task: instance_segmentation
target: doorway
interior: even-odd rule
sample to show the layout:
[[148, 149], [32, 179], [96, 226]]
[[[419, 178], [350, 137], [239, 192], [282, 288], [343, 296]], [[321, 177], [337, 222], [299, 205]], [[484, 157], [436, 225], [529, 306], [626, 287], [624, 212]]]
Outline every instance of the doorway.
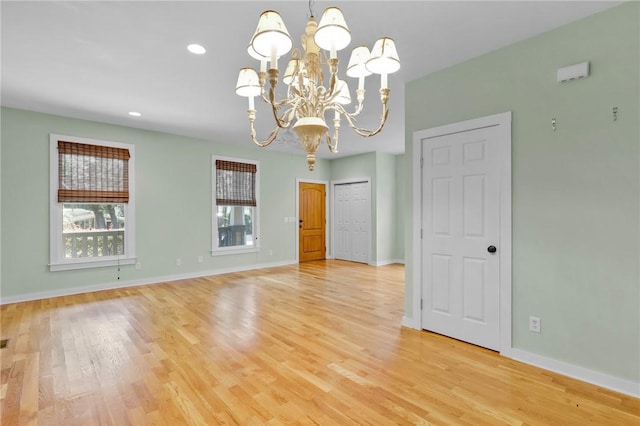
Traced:
[[370, 259], [371, 233], [371, 215], [370, 182], [369, 178], [336, 181], [332, 182], [333, 201], [332, 206], [333, 252], [336, 259], [365, 263], [369, 263]]
[[326, 183], [304, 182], [298, 182], [298, 256], [299, 262], [314, 260], [321, 260], [326, 258]]
[[414, 153], [418, 158], [414, 163], [414, 228], [421, 231], [414, 242], [414, 294], [420, 295], [416, 312], [420, 328], [502, 352], [509, 350], [511, 343], [511, 112], [416, 132], [414, 136]]

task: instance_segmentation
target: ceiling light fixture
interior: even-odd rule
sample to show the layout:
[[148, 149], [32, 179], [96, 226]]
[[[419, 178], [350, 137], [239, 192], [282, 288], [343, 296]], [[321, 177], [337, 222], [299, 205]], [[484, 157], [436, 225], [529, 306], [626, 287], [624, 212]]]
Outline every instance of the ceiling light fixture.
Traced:
[[136, 117], [140, 117], [142, 114], [138, 112], [134, 111], [132, 111], [128, 113], [131, 116]]
[[[387, 119], [389, 111], [387, 103], [389, 97], [388, 74], [398, 71], [400, 64], [394, 41], [386, 36], [377, 40], [371, 51], [365, 46], [356, 47], [352, 52], [346, 71], [347, 76], [359, 79], [356, 93], [357, 105], [351, 113], [344, 108], [352, 101], [346, 81], [338, 77], [338, 51], [344, 49], [351, 42], [351, 35], [341, 11], [338, 7], [329, 7], [324, 11], [318, 25], [312, 14], [308, 21], [302, 39], [302, 50], [294, 48], [281, 81], [287, 85], [287, 97], [277, 101], [275, 91], [279, 75], [277, 60], [291, 51], [292, 40], [279, 13], [270, 9], [261, 14], [257, 28], [247, 48], [249, 55], [260, 61], [260, 72], [250, 68], [241, 68], [237, 82], [236, 93], [241, 96], [248, 97], [249, 103], [248, 113], [251, 138], [257, 146], [266, 147], [275, 140], [281, 128], [293, 128], [306, 152], [309, 170], [313, 170], [315, 165], [315, 155], [323, 137], [329, 130], [325, 120], [325, 112], [334, 109], [333, 128], [333, 139], [327, 133], [326, 140], [329, 150], [334, 153], [338, 152], [338, 139], [341, 115], [345, 117], [350, 127], [358, 134], [364, 137], [374, 136], [381, 131]], [[365, 93], [364, 85], [365, 77], [374, 73], [381, 76], [380, 98], [382, 105], [382, 113], [378, 127], [372, 131], [358, 127], [355, 117], [362, 112]], [[256, 115], [254, 99], [257, 95], [270, 106], [277, 126], [265, 141], [257, 141], [254, 126]], [[327, 86], [324, 86], [324, 75], [321, 66], [328, 67]], [[268, 76], [270, 86], [267, 92], [265, 85]], [[321, 49], [329, 52], [329, 57], [322, 53]]]
[[206, 49], [202, 46], [198, 44], [191, 44], [187, 46], [188, 51], [194, 54], [201, 55], [205, 53], [206, 53]]

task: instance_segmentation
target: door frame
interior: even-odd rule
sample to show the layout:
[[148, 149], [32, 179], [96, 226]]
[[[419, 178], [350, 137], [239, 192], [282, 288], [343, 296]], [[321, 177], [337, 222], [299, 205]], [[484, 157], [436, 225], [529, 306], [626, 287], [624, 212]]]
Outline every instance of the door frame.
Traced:
[[360, 178], [353, 178], [337, 180], [330, 181], [331, 189], [331, 252], [333, 256], [334, 249], [333, 245], [335, 241], [335, 225], [334, 216], [335, 212], [334, 209], [335, 201], [333, 198], [335, 195], [335, 186], [345, 184], [366, 183], [368, 187], [369, 197], [369, 207], [367, 210], [368, 232], [367, 251], [367, 264], [372, 265], [371, 255], [372, 253], [372, 225], [371, 221], [372, 213], [371, 215], [372, 206], [371, 181], [371, 177], [364, 177]]
[[330, 248], [329, 241], [329, 233], [327, 229], [329, 225], [329, 201], [330, 197], [329, 186], [329, 182], [324, 180], [318, 180], [302, 178], [296, 178], [296, 185], [295, 208], [296, 215], [295, 226], [295, 249], [296, 263], [300, 263], [299, 246], [299, 225], [298, 227], [300, 212], [299, 213], [300, 187], [300, 183], [306, 183], [321, 184], [325, 186], [325, 192], [326, 196], [325, 203], [325, 216], [326, 220], [325, 227], [325, 247], [327, 247], [325, 254], [325, 259], [332, 259], [332, 253], [328, 252]]
[[500, 343], [499, 352], [505, 356], [510, 356], [512, 345], [512, 188], [511, 128], [512, 112], [506, 112], [418, 131], [413, 133], [412, 181], [413, 189], [413, 200], [412, 223], [413, 227], [412, 248], [412, 278], [411, 287], [413, 296], [412, 305], [412, 318], [405, 318], [405, 324], [417, 329], [423, 330], [421, 307], [423, 274], [421, 261], [422, 255], [421, 251], [422, 215], [422, 140], [489, 127], [499, 127], [498, 140], [501, 156], [499, 160], [500, 167], [499, 174], [500, 183], [499, 196], [499, 248], [498, 252], [500, 261], [499, 275], [500, 279]]

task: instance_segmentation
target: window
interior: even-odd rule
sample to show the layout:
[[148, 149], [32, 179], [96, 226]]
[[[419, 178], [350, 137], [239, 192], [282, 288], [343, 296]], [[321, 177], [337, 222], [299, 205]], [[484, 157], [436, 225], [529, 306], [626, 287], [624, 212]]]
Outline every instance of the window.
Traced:
[[135, 263], [134, 238], [134, 169], [134, 149], [133, 145], [50, 134], [50, 168], [51, 172], [50, 217], [50, 270], [54, 271]]
[[212, 238], [212, 254], [224, 254], [257, 251], [259, 247], [258, 240], [258, 162], [218, 157], [214, 156], [212, 160], [213, 197]]

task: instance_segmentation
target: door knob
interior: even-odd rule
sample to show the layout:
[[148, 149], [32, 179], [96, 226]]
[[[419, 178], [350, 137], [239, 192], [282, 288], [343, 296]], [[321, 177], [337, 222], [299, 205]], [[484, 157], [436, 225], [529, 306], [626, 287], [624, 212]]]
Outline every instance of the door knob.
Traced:
[[487, 251], [490, 253], [494, 253], [498, 250], [497, 249], [494, 245], [490, 245], [489, 247], [488, 245]]

